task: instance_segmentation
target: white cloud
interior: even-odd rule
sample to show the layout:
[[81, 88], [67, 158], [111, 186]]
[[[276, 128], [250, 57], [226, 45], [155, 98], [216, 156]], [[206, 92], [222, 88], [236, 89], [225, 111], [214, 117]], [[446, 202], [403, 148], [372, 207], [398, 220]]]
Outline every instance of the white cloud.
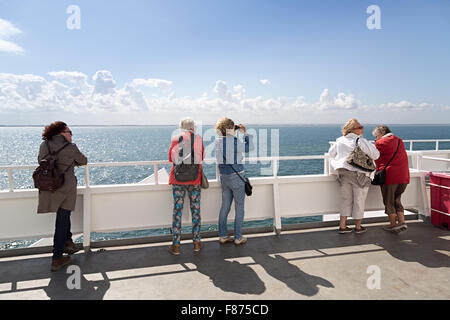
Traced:
[[232, 100], [232, 96], [230, 91], [229, 91], [228, 87], [225, 82], [221, 80], [217, 80], [216, 83], [216, 87], [215, 85], [214, 91], [219, 98], [226, 101], [230, 101]]
[[435, 105], [427, 103], [422, 103], [417, 105], [412, 103], [404, 100], [397, 103], [392, 103], [392, 102], [380, 105], [381, 108], [388, 108], [398, 110], [410, 110], [415, 109], [420, 110], [432, 107]]
[[324, 89], [324, 90], [320, 96], [317, 106], [319, 110], [334, 110], [332, 109], [341, 110], [353, 110], [359, 108], [361, 104], [358, 100], [356, 100], [352, 94], [348, 95], [340, 92], [336, 98], [331, 95], [328, 89]]
[[[69, 117], [78, 117], [80, 122], [96, 119], [96, 123], [106, 123], [110, 120], [119, 123], [152, 124], [161, 123], [163, 118], [166, 123], [183, 116], [196, 117], [206, 122], [212, 122], [223, 116], [239, 118], [241, 122], [292, 123], [309, 121], [314, 122], [338, 121], [345, 122], [347, 118], [372, 113], [379, 114], [380, 107], [403, 110], [420, 110], [433, 105], [425, 103], [415, 105], [409, 102], [389, 103], [376, 107], [369, 108], [363, 105], [351, 94], [340, 93], [334, 96], [326, 88], [314, 102], [307, 102], [304, 96], [292, 97], [280, 97], [264, 98], [260, 96], [248, 97], [245, 87], [239, 84], [230, 87], [222, 80], [217, 80], [213, 88], [198, 97], [183, 96], [179, 98], [172, 89], [172, 82], [167, 80], [151, 79], [133, 79], [122, 86], [118, 86], [111, 72], [107, 70], [99, 70], [90, 78], [85, 73], [69, 71], [50, 71], [47, 78], [30, 74], [20, 75], [0, 72], [0, 114], [29, 114], [34, 113], [44, 118], [45, 112], [59, 112]], [[158, 95], [143, 91], [141, 87], [162, 88], [171, 88]], [[447, 109], [443, 105], [442, 110]]]
[[0, 39], [0, 52], [9, 52], [19, 54], [24, 53], [24, 52], [23, 48], [12, 42]]
[[23, 75], [0, 73], [0, 111], [4, 110], [31, 111], [58, 111], [78, 113], [83, 112], [130, 112], [148, 110], [147, 101], [142, 92], [131, 84], [127, 84], [122, 88], [116, 89], [116, 83], [108, 70], [100, 70], [93, 75], [94, 85], [87, 83], [88, 78], [85, 74], [78, 72], [57, 71], [48, 73], [51, 77], [57, 79], [51, 81], [39, 76], [27, 74]]
[[265, 86], [266, 85], [270, 85], [271, 84], [269, 80], [267, 79], [263, 79], [259, 81], [261, 82], [260, 83]]
[[102, 71], [97, 71], [93, 77], [94, 82], [95, 82], [93, 94], [99, 94], [104, 95], [111, 94], [115, 93], [115, 88], [116, 84], [110, 71], [104, 70], [100, 70]]
[[58, 71], [54, 72], [48, 72], [49, 75], [57, 79], [63, 80], [67, 80], [77, 82], [83, 82], [87, 81], [88, 77], [84, 73], [78, 72]]
[[20, 54], [24, 53], [24, 49], [22, 48], [18, 45], [10, 41], [5, 40], [11, 37], [22, 33], [22, 31], [16, 27], [10, 22], [6, 20], [0, 18], [0, 52], [9, 52], [13, 53]]
[[144, 86], [152, 88], [157, 88], [170, 89], [172, 85], [172, 81], [165, 80], [159, 79], [152, 79], [148, 78], [150, 79], [134, 79], [132, 83], [133, 83], [134, 86]]

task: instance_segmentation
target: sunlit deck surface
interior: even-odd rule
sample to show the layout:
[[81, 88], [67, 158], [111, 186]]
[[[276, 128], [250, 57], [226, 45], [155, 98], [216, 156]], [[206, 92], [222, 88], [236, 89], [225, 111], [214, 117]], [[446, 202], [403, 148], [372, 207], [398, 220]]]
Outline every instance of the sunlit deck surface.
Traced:
[[[165, 299], [169, 300], [192, 299], [399, 299], [450, 299], [450, 231], [418, 220], [408, 221], [408, 230], [397, 235], [382, 230], [383, 223], [366, 224], [368, 231], [364, 234], [337, 234], [336, 227], [328, 227], [300, 230], [284, 231], [278, 236], [273, 233], [254, 234], [248, 235], [248, 242], [243, 247], [232, 244], [219, 245], [218, 237], [203, 239], [205, 246], [200, 252], [194, 252], [191, 239], [182, 241], [180, 256], [172, 256], [167, 249], [169, 243], [160, 243], [106, 248], [105, 252], [95, 248], [87, 255], [82, 251], [72, 256], [72, 264], [81, 267], [81, 289], [68, 290], [66, 283], [70, 275], [65, 268], [57, 272], [50, 272], [51, 254], [44, 254], [4, 258], [0, 259], [0, 299]], [[381, 288], [369, 290], [366, 281], [373, 274], [366, 272], [371, 265], [379, 266], [381, 273]]]

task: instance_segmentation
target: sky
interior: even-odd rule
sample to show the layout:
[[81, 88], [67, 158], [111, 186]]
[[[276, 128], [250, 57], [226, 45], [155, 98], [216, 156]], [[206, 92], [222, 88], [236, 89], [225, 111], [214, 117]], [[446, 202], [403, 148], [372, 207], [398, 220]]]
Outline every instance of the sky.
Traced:
[[176, 124], [185, 116], [205, 124], [212, 124], [225, 115], [240, 123], [257, 124], [340, 124], [355, 116], [361, 123], [412, 124], [435, 123], [450, 124], [450, 0], [415, 1], [347, 0], [296, 1], [282, 0], [234, 0], [106, 1], [0, 0], [0, 125], [39, 125], [61, 120], [72, 125], [131, 125]]

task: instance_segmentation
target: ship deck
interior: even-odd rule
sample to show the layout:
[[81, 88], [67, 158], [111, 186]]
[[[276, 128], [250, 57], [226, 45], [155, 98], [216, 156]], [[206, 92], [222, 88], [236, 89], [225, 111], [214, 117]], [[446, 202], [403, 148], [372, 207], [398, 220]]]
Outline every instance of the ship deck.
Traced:
[[[365, 234], [337, 234], [335, 226], [309, 229], [284, 231], [279, 235], [272, 233], [248, 234], [248, 243], [240, 247], [233, 244], [220, 245], [217, 237], [203, 239], [205, 245], [200, 252], [193, 252], [192, 240], [183, 240], [179, 257], [167, 252], [168, 242], [110, 247], [104, 250], [94, 249], [88, 255], [81, 251], [72, 256], [72, 263], [81, 269], [81, 288], [69, 290], [67, 283], [77, 284], [67, 268], [54, 272], [50, 271], [51, 253], [3, 258], [0, 259], [0, 299], [154, 299], [159, 300], [208, 299], [247, 300], [266, 299], [284, 300], [317, 299], [450, 299], [450, 232], [419, 220], [410, 220], [408, 230], [397, 235], [381, 230], [385, 222], [365, 224], [368, 230]], [[376, 285], [375, 277], [380, 276], [380, 287], [369, 289], [371, 285]]]

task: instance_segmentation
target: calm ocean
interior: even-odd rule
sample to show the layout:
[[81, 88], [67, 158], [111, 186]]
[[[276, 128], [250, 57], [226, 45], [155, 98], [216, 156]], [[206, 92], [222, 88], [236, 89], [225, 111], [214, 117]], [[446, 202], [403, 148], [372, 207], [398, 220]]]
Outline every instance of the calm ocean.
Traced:
[[[72, 126], [73, 141], [88, 158], [90, 163], [97, 162], [146, 161], [155, 160], [166, 160], [172, 134], [176, 131], [177, 126], [94, 127]], [[247, 130], [257, 134], [256, 152], [250, 156], [271, 156], [271, 142], [278, 142], [279, 156], [322, 155], [329, 150], [329, 141], [333, 141], [341, 135], [339, 125], [265, 126], [254, 126], [248, 125]], [[0, 127], [0, 165], [36, 165], [43, 127]], [[139, 182], [153, 173], [153, 167], [137, 167], [91, 168], [90, 172], [90, 184], [118, 184]], [[450, 125], [390, 125], [392, 132], [404, 140], [417, 139], [450, 139]], [[323, 160], [303, 160], [301, 161], [281, 161], [279, 165], [279, 175], [318, 174], [323, 173]], [[169, 229], [149, 230], [109, 234], [93, 234], [93, 240], [153, 235], [158, 234], [169, 234]], [[31, 170], [16, 170], [13, 177], [15, 189], [32, 188]], [[269, 164], [245, 164], [245, 170], [248, 177], [263, 176], [262, 168], [269, 168]], [[213, 143], [212, 126], [205, 126], [200, 129], [203, 134], [212, 138], [203, 140], [208, 153]], [[0, 170], [0, 190], [8, 189], [8, 179], [6, 170]], [[0, 243], [0, 248], [28, 245], [36, 240], [16, 241], [14, 245], [10, 243]], [[205, 173], [209, 179], [215, 179], [215, 164], [205, 165]], [[414, 143], [414, 150], [434, 149], [434, 143]], [[271, 225], [273, 220], [268, 221], [248, 222], [244, 227]], [[365, 138], [373, 140], [371, 133], [375, 125], [365, 125]], [[76, 172], [80, 186], [84, 184], [84, 169], [78, 168]], [[202, 230], [217, 230], [217, 225], [202, 226]], [[440, 143], [440, 149], [450, 149], [450, 142]], [[319, 216], [310, 219], [302, 217], [301, 221], [320, 220]], [[183, 233], [190, 233], [189, 226], [183, 227]], [[171, 166], [163, 166], [169, 171]]]

